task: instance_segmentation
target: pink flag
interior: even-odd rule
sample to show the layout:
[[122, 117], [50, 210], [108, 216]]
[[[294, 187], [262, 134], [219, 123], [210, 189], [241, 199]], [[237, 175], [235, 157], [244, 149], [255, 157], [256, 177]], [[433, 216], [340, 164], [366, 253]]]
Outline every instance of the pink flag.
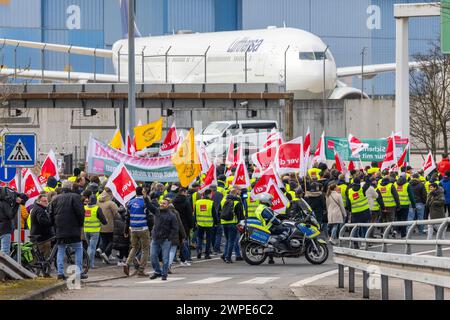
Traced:
[[383, 170], [388, 168], [397, 163], [397, 161], [395, 153], [395, 140], [393, 132], [392, 135], [388, 138], [388, 142], [385, 155], [382, 166], [381, 166], [380, 170], [383, 171]]
[[123, 163], [121, 163], [114, 171], [112, 175], [109, 178], [107, 183], [105, 186], [112, 190], [113, 195], [123, 206], [136, 195], [136, 189], [137, 185], [132, 177]]
[[253, 154], [251, 157], [252, 162], [262, 171], [263, 171], [270, 167], [274, 162], [278, 147], [277, 145], [272, 145], [270, 146], [265, 148], [258, 152]]
[[216, 180], [216, 165], [213, 163], [209, 168], [209, 169], [204, 180], [203, 179], [203, 184], [200, 186], [199, 193], [202, 193], [212, 185]]
[[294, 172], [299, 172], [301, 165], [303, 156], [303, 152], [302, 137], [299, 137], [288, 142], [282, 144], [276, 149], [278, 150], [277, 155], [275, 158], [275, 163], [277, 170], [280, 174], [284, 174]]
[[233, 179], [232, 185], [241, 188], [247, 188], [251, 185], [247, 168], [244, 161], [240, 161], [235, 172], [234, 181]]
[[40, 174], [43, 178], [40, 182], [41, 184], [47, 182], [48, 177], [52, 176], [56, 178], [56, 180], [60, 180], [59, 173], [58, 173], [56, 156], [53, 150], [50, 150], [49, 154], [46, 157], [42, 165], [41, 169]]
[[360, 152], [365, 149], [369, 146], [367, 143], [363, 143], [358, 139], [351, 134], [349, 134], [348, 141], [352, 153], [350, 154], [354, 157], [359, 155], [359, 151]]
[[325, 133], [323, 132], [316, 148], [316, 150], [314, 154], [313, 163], [316, 162], [324, 162], [326, 161], [325, 150], [325, 138], [324, 140]]
[[27, 170], [22, 181], [22, 190], [28, 197], [29, 198], [25, 205], [27, 208], [34, 204], [34, 203], [36, 199], [43, 190], [36, 177], [31, 170]]
[[163, 143], [160, 147], [159, 151], [159, 155], [163, 156], [167, 156], [173, 154], [176, 150], [178, 146], [179, 140], [180, 142], [177, 132], [176, 128], [175, 121], [174, 121], [171, 127], [168, 131]]
[[436, 170], [436, 164], [432, 155], [431, 151], [430, 150], [425, 160], [425, 162], [423, 166], [424, 174], [425, 177], [429, 175], [435, 168]]
[[280, 189], [273, 181], [274, 180], [270, 180], [270, 181], [267, 188], [267, 193], [271, 194], [273, 196], [272, 205], [272, 210], [277, 213], [284, 213], [286, 210], [289, 201], [285, 195], [284, 195]]

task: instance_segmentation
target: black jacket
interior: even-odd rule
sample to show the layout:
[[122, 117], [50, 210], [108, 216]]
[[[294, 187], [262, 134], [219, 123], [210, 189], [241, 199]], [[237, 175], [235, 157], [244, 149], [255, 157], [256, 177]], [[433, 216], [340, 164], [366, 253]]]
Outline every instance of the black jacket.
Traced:
[[84, 222], [85, 212], [81, 197], [81, 195], [73, 192], [69, 189], [63, 189], [61, 194], [56, 196], [49, 205], [49, 211], [52, 223], [55, 227], [56, 237], [59, 240], [65, 240], [66, 243], [81, 242], [81, 234]]
[[427, 193], [424, 185], [420, 180], [416, 179], [412, 179], [410, 183], [409, 184], [411, 188], [414, 195], [415, 201], [416, 203], [420, 203], [425, 204], [427, 199]]
[[113, 249], [119, 250], [123, 248], [128, 248], [130, 243], [129, 238], [130, 237], [126, 238], [124, 236], [126, 223], [125, 222], [125, 215], [126, 209], [122, 207], [120, 207], [118, 213], [114, 217], [113, 243]]
[[17, 204], [15, 200], [18, 194], [14, 192], [10, 189], [4, 188], [0, 188], [0, 236], [6, 234], [13, 232], [13, 220], [17, 213], [18, 212], [19, 204]]
[[238, 222], [245, 219], [244, 209], [241, 198], [239, 197], [237, 197], [231, 194], [228, 194], [226, 198], [226, 200], [239, 201], [239, 202], [234, 208], [234, 214], [237, 218], [237, 220]]
[[179, 229], [179, 230], [178, 234], [174, 235], [174, 237], [170, 239], [172, 243], [172, 245], [176, 245], [178, 246], [182, 243], [183, 239], [187, 239], [187, 235], [184, 229], [179, 213], [173, 206], [171, 206], [169, 207], [172, 213], [176, 216]]
[[30, 239], [36, 243], [45, 241], [55, 236], [54, 230], [50, 216], [48, 212], [48, 208], [41, 205], [37, 203], [35, 203], [32, 209], [30, 214], [31, 218], [31, 222]]
[[155, 216], [155, 224], [152, 231], [152, 239], [158, 242], [161, 242], [165, 240], [169, 240], [178, 237], [179, 228], [177, 219], [175, 214], [168, 208], [162, 209], [161, 207], [159, 211]]
[[173, 203], [173, 205], [180, 215], [181, 220], [183, 224], [184, 230], [185, 230], [187, 234], [194, 226], [193, 209], [188, 199], [185, 195], [181, 195], [179, 194], [174, 198]]
[[320, 191], [313, 192], [309, 191], [307, 191], [305, 195], [305, 200], [311, 207], [315, 214], [316, 218], [317, 219], [319, 223], [326, 223], [327, 221], [326, 206], [326, 200], [324, 194]]

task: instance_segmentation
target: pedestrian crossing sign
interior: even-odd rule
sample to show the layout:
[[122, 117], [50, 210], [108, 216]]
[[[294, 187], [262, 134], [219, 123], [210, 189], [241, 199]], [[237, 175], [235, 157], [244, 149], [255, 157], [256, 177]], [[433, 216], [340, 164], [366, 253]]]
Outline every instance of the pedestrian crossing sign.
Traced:
[[4, 134], [3, 157], [3, 163], [4, 167], [34, 167], [36, 164], [36, 158], [37, 150], [36, 135], [32, 133], [24, 133], [20, 134]]

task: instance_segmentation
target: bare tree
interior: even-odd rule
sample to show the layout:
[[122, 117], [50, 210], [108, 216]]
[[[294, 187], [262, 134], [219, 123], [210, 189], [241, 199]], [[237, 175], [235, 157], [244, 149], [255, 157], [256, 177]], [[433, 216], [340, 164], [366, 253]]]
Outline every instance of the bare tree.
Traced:
[[443, 149], [445, 153], [448, 153], [448, 144], [449, 130], [448, 125], [450, 121], [450, 58], [446, 55], [442, 54], [439, 42], [433, 42], [431, 48], [428, 53], [415, 55], [414, 57], [421, 67], [411, 71], [410, 92], [411, 90], [410, 105], [410, 114], [411, 136], [415, 147], [424, 146], [435, 154], [438, 149]]

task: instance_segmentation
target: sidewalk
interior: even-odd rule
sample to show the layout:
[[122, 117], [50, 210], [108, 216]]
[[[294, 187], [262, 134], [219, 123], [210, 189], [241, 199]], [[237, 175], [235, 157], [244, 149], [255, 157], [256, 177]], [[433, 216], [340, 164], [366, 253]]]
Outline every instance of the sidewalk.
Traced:
[[[348, 279], [348, 268], [345, 272], [344, 288], [338, 288], [338, 273], [333, 274], [316, 280], [311, 282], [305, 281], [305, 284], [299, 284], [299, 286], [291, 287], [293, 294], [300, 300], [368, 300], [363, 298], [362, 287], [363, 283], [362, 276], [362, 272], [355, 271], [355, 292], [351, 294], [348, 290], [349, 286]], [[435, 300], [434, 287], [429, 285], [413, 282], [413, 300]], [[390, 277], [389, 280], [389, 300], [404, 300], [404, 281]], [[381, 300], [381, 289], [373, 289], [369, 291], [370, 300]], [[450, 300], [450, 290], [445, 288], [444, 295], [445, 300]], [[381, 284], [381, 277], [376, 280]]]

